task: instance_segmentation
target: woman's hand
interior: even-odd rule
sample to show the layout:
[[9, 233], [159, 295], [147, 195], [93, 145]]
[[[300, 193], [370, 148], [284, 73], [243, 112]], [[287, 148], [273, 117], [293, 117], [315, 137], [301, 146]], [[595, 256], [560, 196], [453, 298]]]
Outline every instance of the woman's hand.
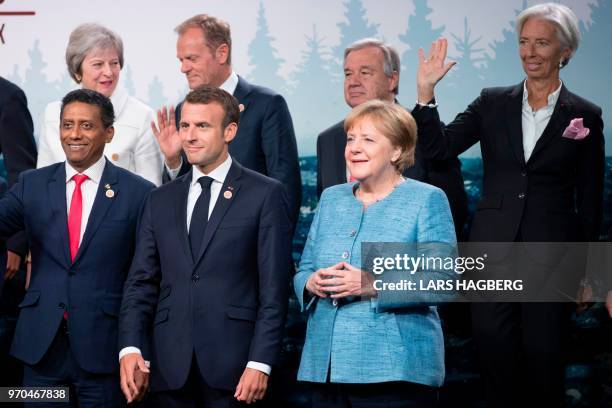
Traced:
[[328, 268], [320, 269], [313, 273], [308, 280], [306, 284], [306, 289], [311, 293], [319, 297], [324, 298], [328, 296], [325, 290], [327, 282], [325, 277], [328, 271], [340, 268], [345, 263], [341, 262]]
[[373, 286], [373, 279], [371, 275], [345, 262], [341, 262], [333, 267], [321, 270], [324, 281], [323, 291], [330, 293], [330, 298], [344, 298], [350, 296], [376, 297], [376, 292]]
[[423, 48], [419, 48], [418, 53], [419, 63], [417, 73], [417, 94], [418, 102], [425, 104], [434, 99], [434, 90], [435, 86], [448, 72], [457, 62], [451, 61], [445, 62], [447, 54], [447, 41], [444, 37], [432, 42], [429, 53], [426, 57]]

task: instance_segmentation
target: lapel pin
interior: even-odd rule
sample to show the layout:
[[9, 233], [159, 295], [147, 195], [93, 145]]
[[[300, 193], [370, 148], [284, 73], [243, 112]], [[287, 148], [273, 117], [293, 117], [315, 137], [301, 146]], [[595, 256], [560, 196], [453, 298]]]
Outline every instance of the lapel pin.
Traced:
[[242, 112], [246, 109], [245, 108], [244, 104], [239, 104], [239, 111]]
[[105, 195], [109, 198], [113, 198], [115, 194], [115, 193], [111, 188], [110, 184], [106, 183], [104, 186], [106, 190]]
[[225, 199], [229, 199], [232, 198], [232, 192], [228, 190], [226, 190], [223, 195]]

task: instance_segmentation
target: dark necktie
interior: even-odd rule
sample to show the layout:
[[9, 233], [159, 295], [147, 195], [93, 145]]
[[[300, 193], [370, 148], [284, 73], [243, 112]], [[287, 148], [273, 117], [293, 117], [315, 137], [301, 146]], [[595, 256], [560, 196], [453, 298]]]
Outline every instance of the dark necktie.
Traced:
[[202, 191], [195, 204], [192, 214], [189, 230], [189, 235], [192, 257], [194, 261], [197, 257], [204, 235], [208, 219], [210, 197], [211, 197], [210, 189], [213, 179], [207, 176], [203, 176], [198, 179], [198, 183], [202, 186]]

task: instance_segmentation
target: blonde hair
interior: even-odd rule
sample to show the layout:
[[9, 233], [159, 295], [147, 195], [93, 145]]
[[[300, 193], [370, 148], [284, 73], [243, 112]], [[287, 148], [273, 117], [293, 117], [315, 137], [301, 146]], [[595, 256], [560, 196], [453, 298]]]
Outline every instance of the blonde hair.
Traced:
[[414, 154], [417, 138], [417, 126], [415, 121], [411, 114], [405, 109], [397, 104], [380, 100], [372, 100], [359, 105], [352, 110], [344, 121], [344, 129], [347, 133], [357, 122], [366, 119], [371, 120], [373, 126], [384, 136], [390, 141], [393, 147], [399, 147], [401, 151], [399, 158], [393, 164], [398, 173], [402, 173], [405, 168], [414, 164]]
[[187, 19], [175, 28], [175, 32], [180, 35], [190, 28], [198, 28], [202, 29], [204, 35], [204, 39], [208, 47], [213, 54], [220, 45], [227, 44], [228, 48], [228, 56], [226, 64], [231, 65], [231, 49], [232, 43], [230, 26], [227, 22], [212, 16], [205, 14], [199, 14]]

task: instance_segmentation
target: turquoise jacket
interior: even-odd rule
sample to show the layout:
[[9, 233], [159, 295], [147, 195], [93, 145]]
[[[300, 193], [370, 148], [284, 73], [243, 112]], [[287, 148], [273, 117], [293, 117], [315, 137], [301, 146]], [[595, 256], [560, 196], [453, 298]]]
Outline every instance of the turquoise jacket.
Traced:
[[[456, 241], [452, 217], [446, 196], [440, 189], [408, 178], [385, 198], [371, 205], [364, 212], [362, 204], [353, 196], [354, 182], [330, 187], [323, 192], [317, 211], [311, 226], [298, 271], [294, 278], [294, 288], [302, 309], [309, 314], [306, 338], [297, 380], [324, 383], [329, 375], [331, 382], [342, 383], [374, 383], [392, 381], [406, 381], [433, 386], [441, 386], [444, 379], [444, 342], [436, 306], [425, 300], [415, 302], [415, 297], [403, 298], [401, 292], [379, 291], [377, 297], [369, 300], [358, 298], [334, 302], [328, 298], [313, 298], [304, 290], [311, 273], [344, 261], [361, 269], [361, 242], [445, 243], [454, 248]], [[432, 278], [452, 279], [446, 271], [419, 271]]]

